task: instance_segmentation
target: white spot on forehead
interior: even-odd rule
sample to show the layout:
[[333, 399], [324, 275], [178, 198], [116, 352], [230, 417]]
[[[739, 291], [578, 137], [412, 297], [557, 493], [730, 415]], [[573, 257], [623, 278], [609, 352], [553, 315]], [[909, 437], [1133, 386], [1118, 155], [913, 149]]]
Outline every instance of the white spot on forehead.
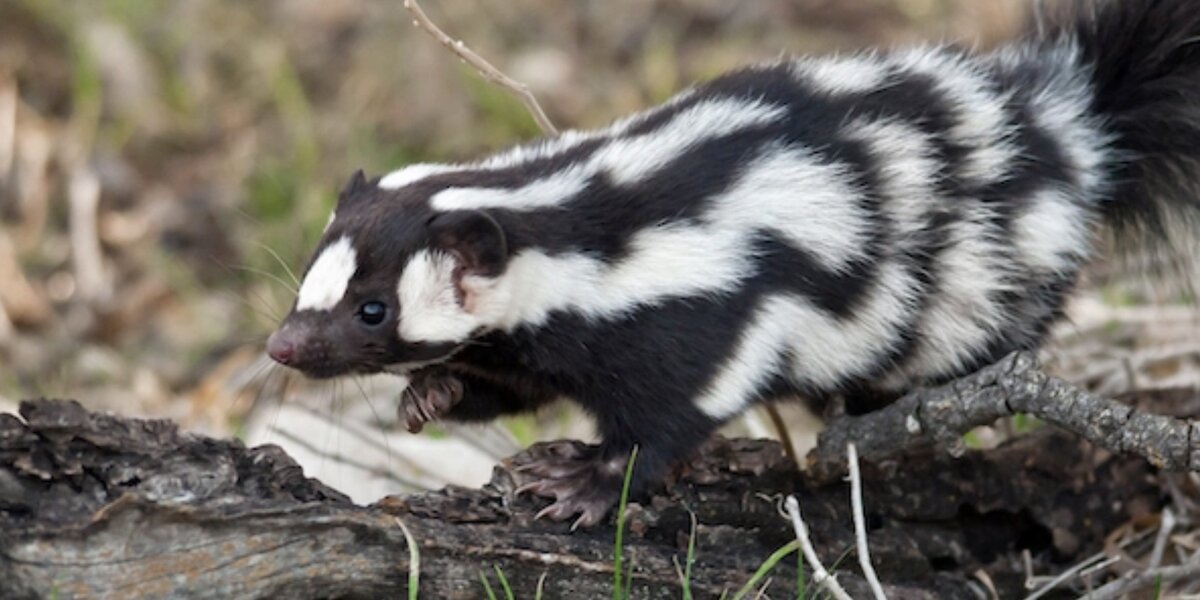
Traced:
[[305, 276], [299, 291], [296, 310], [328, 310], [334, 307], [344, 295], [350, 280], [357, 270], [356, 252], [349, 238], [343, 236], [323, 250]]

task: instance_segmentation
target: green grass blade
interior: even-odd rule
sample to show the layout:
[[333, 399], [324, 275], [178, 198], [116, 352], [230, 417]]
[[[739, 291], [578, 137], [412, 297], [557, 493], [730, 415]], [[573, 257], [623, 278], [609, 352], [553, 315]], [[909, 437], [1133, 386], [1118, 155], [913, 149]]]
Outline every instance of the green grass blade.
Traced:
[[483, 585], [488, 600], [497, 600], [494, 592], [490, 585], [489, 581], [482, 571], [479, 574], [480, 580]]
[[511, 587], [503, 572], [498, 565], [492, 565], [498, 577], [498, 579], [503, 590], [506, 600], [515, 600]]
[[618, 507], [614, 549], [613, 591], [612, 600], [622, 600], [626, 597], [623, 593], [623, 538], [627, 500], [635, 462], [639, 448], [635, 445], [632, 450], [627, 464]]
[[409, 551], [408, 596], [408, 600], [418, 600], [419, 588], [420, 562], [420, 552], [419, 547], [408, 529], [402, 520], [398, 517], [394, 517], [405, 538]]
[[690, 525], [690, 529], [688, 545], [682, 582], [683, 600], [692, 600], [693, 596], [690, 587], [690, 583], [693, 565], [695, 561], [695, 544], [698, 525], [698, 520], [694, 512], [689, 509]]
[[535, 591], [535, 600], [542, 600], [544, 588], [545, 581], [549, 571], [544, 571], [538, 579]]
[[798, 550], [800, 546], [798, 540], [794, 540], [778, 549], [765, 560], [756, 571], [749, 581], [733, 596], [733, 600], [742, 600], [755, 591], [756, 586], [767, 574], [778, 563], [789, 554]]

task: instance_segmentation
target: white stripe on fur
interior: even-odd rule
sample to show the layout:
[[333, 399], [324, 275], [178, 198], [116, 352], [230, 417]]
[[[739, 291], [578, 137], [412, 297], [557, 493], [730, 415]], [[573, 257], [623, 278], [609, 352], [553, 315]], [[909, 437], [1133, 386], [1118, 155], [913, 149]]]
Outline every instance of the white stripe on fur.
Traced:
[[585, 131], [570, 130], [561, 132], [558, 136], [551, 138], [544, 138], [500, 152], [470, 166], [484, 170], [501, 169], [544, 158], [566, 151], [584, 142], [604, 136], [609, 130]]
[[496, 188], [450, 188], [439, 192], [431, 198], [431, 206], [436, 210], [445, 211], [475, 209], [494, 207], [512, 210], [533, 210], [554, 206], [581, 192], [587, 184], [587, 175], [582, 167], [577, 166], [534, 181], [522, 187], [510, 189]]
[[695, 401], [696, 407], [707, 416], [719, 421], [729, 418], [739, 413], [755, 400], [752, 395], [770, 381], [771, 377], [783, 368], [784, 351], [793, 335], [779, 319], [787, 318], [792, 302], [785, 296], [767, 297], [754, 313], [750, 322], [741, 333], [735, 350], [715, 375], [712, 381]]
[[598, 319], [611, 318], [645, 305], [650, 305], [671, 297], [684, 297], [733, 289], [741, 278], [749, 275], [752, 267], [745, 237], [732, 230], [721, 231], [675, 224], [643, 230], [632, 238], [628, 257], [614, 265], [581, 254], [549, 255], [534, 249], [524, 250], [512, 258], [504, 274], [481, 298], [484, 307], [479, 313], [489, 326], [507, 330], [523, 325], [540, 325], [556, 310], [572, 310], [585, 316]]
[[752, 275], [754, 257], [751, 252], [755, 230], [775, 230], [792, 243], [813, 253], [828, 269], [843, 269], [851, 260], [861, 257], [868, 226], [844, 165], [821, 163], [804, 149], [779, 147], [747, 166], [744, 173], [730, 189], [712, 200], [713, 208], [696, 223], [675, 222], [650, 227], [632, 235], [626, 257], [614, 265], [582, 254], [546, 254], [535, 249], [524, 250], [512, 258], [504, 275], [478, 294], [482, 308], [476, 312], [488, 326], [508, 330], [524, 325], [539, 325], [555, 310], [571, 310], [596, 319], [609, 318], [668, 298], [731, 291], [742, 278]]
[[832, 94], [845, 94], [866, 92], [879, 89], [887, 84], [889, 72], [888, 67], [875, 56], [870, 54], [863, 54], [843, 57], [829, 57], [795, 60], [792, 70], [817, 91]]
[[1006, 323], [1003, 311], [995, 300], [997, 292], [1018, 291], [1012, 282], [1012, 260], [992, 238], [988, 223], [996, 217], [984, 207], [963, 210], [961, 219], [950, 225], [947, 245], [930, 270], [938, 276], [938, 289], [929, 298], [917, 336], [920, 341], [903, 373], [897, 373], [885, 381], [884, 387], [899, 389], [912, 384], [911, 378], [961, 372], [973, 357], [972, 352], [981, 350]]
[[[534, 210], [558, 205], [583, 190], [590, 176], [603, 171], [616, 185], [633, 185], [650, 176], [693, 146], [707, 140], [782, 118], [785, 112], [783, 108], [758, 102], [734, 99], [720, 99], [701, 103], [684, 110], [663, 126], [646, 134], [613, 140], [600, 149], [585, 164], [572, 166], [516, 189], [492, 188], [450, 188], [437, 193], [432, 200], [433, 209], [441, 211], [498, 207], [514, 210]], [[516, 164], [547, 152], [542, 146], [532, 146], [527, 149], [507, 153], [503, 159], [484, 163], [488, 165]]]
[[881, 178], [880, 185], [884, 196], [882, 204], [897, 242], [903, 243], [922, 226], [925, 218], [930, 209], [944, 203], [945, 199], [938, 196], [936, 186], [940, 164], [934, 156], [932, 142], [929, 137], [915, 128], [902, 122], [890, 120], [868, 121], [860, 120], [847, 125], [847, 137], [865, 144], [874, 159]]
[[792, 301], [779, 325], [795, 333], [792, 344], [793, 371], [798, 381], [828, 390], [842, 382], [846, 377], [866, 373], [873, 365], [879, 354], [895, 342], [905, 324], [915, 317], [918, 304], [917, 289], [912, 277], [895, 261], [879, 265], [875, 283], [871, 286], [862, 302], [847, 319], [838, 319], [801, 298]]
[[620, 185], [630, 185], [647, 178], [697, 144], [741, 130], [779, 120], [786, 114], [786, 108], [757, 101], [726, 98], [703, 102], [683, 110], [663, 126], [646, 134], [614, 140], [597, 152], [592, 161], [594, 168], [605, 170], [614, 182]]
[[976, 61], [957, 56], [942, 48], [920, 48], [896, 54], [895, 60], [900, 67], [931, 77], [937, 89], [947, 100], [958, 117], [950, 132], [951, 140], [962, 144], [969, 148], [964, 175], [977, 183], [991, 183], [1005, 178], [1017, 153], [1017, 147], [1010, 141], [1015, 132], [1008, 122], [1005, 107], [1010, 94], [995, 94], [985, 74], [980, 70]]
[[756, 228], [779, 232], [794, 245], [812, 252], [826, 268], [841, 272], [854, 260], [862, 257], [869, 224], [866, 213], [857, 201], [861, 191], [850, 183], [850, 170], [845, 164], [823, 162], [810, 151], [797, 147], [786, 148], [776, 145], [746, 167], [744, 173], [728, 191], [713, 199], [713, 207], [703, 218], [713, 227], [737, 229], [749, 237]]
[[1066, 159], [1073, 168], [1072, 173], [1077, 179], [1084, 194], [1095, 194], [1106, 181], [1106, 159], [1111, 147], [1111, 136], [1104, 134], [1098, 119], [1091, 114], [1091, 92], [1086, 82], [1078, 79], [1077, 74], [1074, 78], [1060, 77], [1049, 86], [1031, 97], [1030, 102], [1032, 116], [1035, 123], [1059, 144]]
[[[735, 351], [718, 372], [713, 381], [696, 400], [696, 406], [712, 419], [723, 420], [740, 412], [755, 399], [753, 395], [782, 368], [798, 384], [830, 389], [844, 381], [846, 377], [865, 372], [872, 367], [880, 352], [894, 342], [905, 322], [913, 317], [917, 309], [915, 286], [897, 262], [881, 265], [878, 282], [869, 292], [862, 306], [848, 319], [841, 319], [814, 305], [807, 298], [788, 294], [776, 294], [765, 299], [751, 322], [742, 333]], [[783, 358], [789, 354], [792, 359], [789, 365], [781, 366]]]
[[1040, 190], [1027, 200], [1029, 204], [1014, 221], [1015, 246], [1027, 265], [1044, 272], [1063, 273], [1075, 270], [1088, 254], [1091, 246], [1091, 215], [1064, 192], [1053, 188]]
[[430, 176], [462, 169], [464, 167], [445, 164], [423, 163], [417, 163], [392, 172], [382, 177], [378, 183], [378, 187], [384, 189], [397, 189], [411, 184]]

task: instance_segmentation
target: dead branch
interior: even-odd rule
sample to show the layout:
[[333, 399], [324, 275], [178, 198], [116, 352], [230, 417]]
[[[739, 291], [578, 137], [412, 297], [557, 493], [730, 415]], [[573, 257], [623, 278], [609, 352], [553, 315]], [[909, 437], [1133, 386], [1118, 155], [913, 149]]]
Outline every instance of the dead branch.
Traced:
[[809, 454], [808, 461], [817, 478], [834, 477], [844, 472], [846, 443], [854, 442], [865, 460], [878, 459], [917, 447], [939, 444], [951, 447], [961, 443], [961, 436], [975, 427], [990, 424], [999, 418], [1022, 413], [1032, 415], [1078, 435], [1108, 450], [1142, 456], [1156, 467], [1168, 470], [1200, 470], [1200, 434], [1190, 422], [1163, 415], [1149, 414], [1115, 401], [1097, 396], [1041, 371], [1034, 356], [1026, 352], [1017, 352], [973, 374], [939, 387], [915, 391], [880, 411], [857, 417], [848, 417], [832, 422], [820, 436], [818, 446]]
[[[0, 416], [0, 596], [20, 598], [166, 597], [231, 598], [401, 597], [412, 568], [419, 568], [421, 598], [480, 598], [479, 573], [502, 569], [518, 597], [532, 597], [541, 580], [546, 597], [609, 597], [613, 566], [611, 524], [571, 533], [568, 525], [533, 520], [541, 502], [514, 495], [525, 454], [501, 462], [489, 484], [478, 490], [457, 489], [385, 499], [373, 506], [355, 506], [338, 492], [310, 478], [276, 446], [246, 448], [237, 442], [180, 433], [171, 422], [135, 420], [88, 412], [72, 401], [23, 402], [20, 416]], [[1131, 517], [1131, 507], [1155, 507], [1164, 494], [1145, 460], [1096, 452], [1073, 436], [1048, 428], [988, 452], [914, 454], [883, 464], [862, 463], [862, 494], [871, 500], [870, 552], [886, 595], [892, 598], [966, 597], [978, 571], [984, 568], [1006, 598], [1021, 593], [1017, 551], [1029, 549], [1041, 570], [1102, 548], [1105, 534]], [[778, 517], [777, 500], [792, 494], [803, 502], [812, 550], [826, 566], [835, 564], [856, 542], [845, 481], [816, 484], [799, 474], [776, 442], [715, 440], [690, 462], [674, 484], [629, 506], [625, 552], [634, 564], [633, 598], [679, 598], [680, 586], [673, 564], [684, 561], [694, 513], [696, 548], [690, 586], [695, 598], [713, 598], [744, 585], [766, 557], [795, 537], [787, 521]], [[782, 561], [771, 574], [770, 597], [794, 595], [795, 562]], [[835, 573], [848, 594], [864, 599], [872, 593], [850, 560]], [[958, 519], [963, 506], [978, 514], [1008, 515], [1011, 527], [995, 528], [985, 519]], [[418, 547], [414, 550], [395, 518], [400, 517]], [[1047, 540], [1040, 546], [1021, 546], [1026, 539]]]
[[500, 86], [510, 91], [519, 98], [544, 133], [553, 136], [558, 135], [558, 131], [543, 110], [535, 97], [526, 84], [515, 80], [502, 72], [480, 56], [468, 48], [462, 40], [456, 40], [449, 36], [430, 19], [423, 10], [417, 0], [404, 0], [404, 6], [414, 17], [413, 24], [426, 32], [450, 51], [474, 68], [486, 81]]

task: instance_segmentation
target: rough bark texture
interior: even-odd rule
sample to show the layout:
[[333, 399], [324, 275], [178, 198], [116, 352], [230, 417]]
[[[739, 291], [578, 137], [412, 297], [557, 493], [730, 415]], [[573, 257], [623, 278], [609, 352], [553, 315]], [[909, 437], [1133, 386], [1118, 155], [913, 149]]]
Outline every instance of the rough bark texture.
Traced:
[[[571, 533], [566, 525], [533, 521], [538, 501], [511, 497], [521, 454], [496, 467], [492, 482], [481, 490], [454, 489], [388, 500], [369, 507], [354, 506], [340, 493], [305, 475], [278, 447], [247, 448], [238, 442], [182, 434], [169, 422], [126, 419], [88, 412], [75, 402], [43, 400], [23, 403], [20, 417], [0, 414], [0, 585], [3, 598], [249, 598], [404, 597], [410, 555], [398, 518], [407, 526], [420, 548], [421, 598], [482, 598], [481, 572], [497, 586], [494, 566], [502, 569], [518, 598], [532, 598], [539, 578], [545, 573], [545, 598], [604, 598], [610, 595], [614, 530], [610, 525]], [[974, 598], [975, 570], [984, 569], [1005, 598], [1024, 594], [1020, 551], [1030, 550], [1039, 573], [1051, 572], [1102, 546], [1104, 534], [1132, 518], [1157, 511], [1163, 496], [1156, 469], [1140, 458], [1116, 456], [1068, 434], [1045, 428], [998, 449], [953, 457], [944, 452], [919, 452], [862, 465], [872, 559], [892, 598]], [[634, 563], [633, 598], [680, 598], [675, 562], [684, 563], [692, 510], [699, 522], [692, 592], [701, 599], [739, 588], [769, 554], [792, 539], [791, 528], [776, 506], [788, 492], [798, 495], [819, 553], [854, 597], [868, 597], [856, 567], [847, 485], [842, 480], [822, 484], [798, 474], [777, 443], [716, 439], [667, 488], [629, 508], [625, 556]], [[783, 560], [770, 574], [771, 597], [793, 597], [795, 556]]]
[[828, 479], [844, 473], [847, 443], [854, 442], [863, 458], [868, 459], [890, 456], [909, 448], [939, 443], [952, 447], [960, 442], [962, 435], [976, 427], [994, 423], [998, 418], [1023, 413], [1038, 417], [1112, 451], [1140, 455], [1159, 468], [1174, 471], [1200, 471], [1200, 423], [1146, 411], [1090, 393], [1061, 379], [1047, 375], [1040, 370], [1035, 357], [1027, 352], [1017, 352], [973, 374], [936, 388], [917, 390], [883, 409], [858, 417], [845, 418], [832, 422], [820, 437], [818, 446], [808, 457], [810, 471], [822, 478]]

